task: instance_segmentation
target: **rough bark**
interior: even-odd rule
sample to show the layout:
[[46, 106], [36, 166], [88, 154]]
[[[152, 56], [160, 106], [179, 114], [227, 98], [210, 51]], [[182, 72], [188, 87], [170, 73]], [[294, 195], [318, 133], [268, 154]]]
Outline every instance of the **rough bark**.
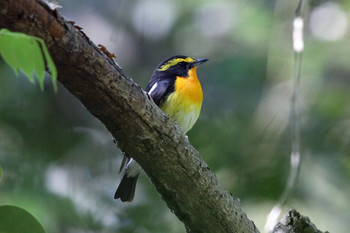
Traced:
[[221, 186], [214, 175], [195, 149], [190, 144], [178, 125], [170, 119], [151, 101], [149, 96], [131, 79], [126, 76], [118, 66], [90, 41], [86, 35], [73, 25], [65, 20], [54, 10], [49, 9], [44, 2], [36, 0], [0, 0], [0, 28], [7, 28], [13, 31], [22, 32], [43, 38], [46, 43], [58, 69], [58, 80], [74, 95], [84, 104], [86, 108], [102, 122], [116, 139], [121, 150], [132, 156], [143, 168], [169, 207], [185, 225], [187, 230], [191, 232], [258, 232], [253, 222], [248, 219], [245, 213], [241, 210], [239, 200], [235, 198]]
[[[322, 231], [318, 230], [314, 224], [312, 223], [308, 217], [302, 215], [294, 209], [291, 209], [279, 222], [275, 227], [273, 231], [273, 233], [324, 233]], [[325, 233], [329, 233], [327, 230]]]

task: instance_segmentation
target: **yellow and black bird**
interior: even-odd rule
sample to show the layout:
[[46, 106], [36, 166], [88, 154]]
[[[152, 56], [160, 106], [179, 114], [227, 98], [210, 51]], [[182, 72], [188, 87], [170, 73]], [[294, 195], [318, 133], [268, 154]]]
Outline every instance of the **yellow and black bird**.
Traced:
[[[166, 59], [157, 66], [146, 89], [146, 90], [153, 100], [160, 108], [164, 112], [177, 121], [185, 133], [189, 131], [198, 119], [200, 112], [203, 98], [203, 94], [201, 86], [197, 76], [196, 70], [199, 65], [207, 61], [209, 59], [194, 59], [190, 57], [178, 55]], [[124, 202], [131, 202], [134, 197], [137, 179], [141, 170], [141, 168], [133, 158], [128, 158], [124, 160], [120, 168], [126, 170], [113, 198], [117, 199], [119, 198]]]

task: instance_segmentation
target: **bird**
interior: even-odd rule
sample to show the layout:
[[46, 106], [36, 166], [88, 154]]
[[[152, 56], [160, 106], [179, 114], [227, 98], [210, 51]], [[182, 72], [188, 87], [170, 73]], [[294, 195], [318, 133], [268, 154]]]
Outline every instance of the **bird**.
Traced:
[[[179, 124], [185, 134], [191, 129], [197, 120], [200, 114], [203, 98], [203, 93], [201, 85], [197, 76], [197, 67], [209, 60], [204, 58], [196, 59], [186, 56], [180, 55], [176, 55], [163, 60], [155, 69], [145, 90], [162, 111], [167, 114]], [[141, 170], [142, 170], [139, 164], [131, 157], [124, 156], [119, 172], [119, 173], [124, 169], [124, 175], [114, 195], [114, 199], [119, 199], [123, 202], [131, 202], [134, 198], [137, 180]]]

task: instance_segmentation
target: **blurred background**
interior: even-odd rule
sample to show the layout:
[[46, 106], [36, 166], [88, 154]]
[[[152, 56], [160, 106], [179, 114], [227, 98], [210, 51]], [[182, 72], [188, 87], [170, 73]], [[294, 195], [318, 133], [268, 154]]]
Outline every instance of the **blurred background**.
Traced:
[[[199, 68], [198, 73], [204, 92], [204, 101], [200, 118], [188, 135], [191, 142], [216, 174], [221, 183], [235, 196], [240, 198], [243, 209], [262, 231], [267, 215], [280, 196], [288, 177], [291, 142], [289, 122], [294, 60], [292, 44], [292, 24], [297, 1], [247, 0], [190, 1], [140, 0], [125, 1], [107, 0], [102, 1], [92, 0], [79, 1], [59, 0], [61, 14], [81, 27], [94, 43], [106, 46], [108, 50], [118, 56], [115, 60], [129, 76], [142, 87], [146, 86], [154, 69], [160, 61], [172, 55], [181, 54], [197, 58], [208, 58], [209, 62]], [[56, 94], [48, 77], [45, 91], [40, 91], [39, 86], [31, 84], [22, 75], [17, 79], [10, 67], [0, 60], [0, 165], [4, 171], [0, 182], [0, 204], [13, 204], [25, 208], [36, 216], [48, 232], [65, 232], [69, 233], [96, 232], [146, 233], [185, 232], [184, 226], [168, 209], [145, 174], [141, 175], [133, 203], [124, 204], [112, 198], [121, 176], [117, 174], [122, 158], [121, 152], [112, 141], [112, 137], [102, 124], [87, 111], [61, 84]], [[309, 217], [320, 230], [341, 233], [349, 232], [350, 224], [350, 48], [349, 27], [350, 1], [311, 1], [305, 2], [303, 13], [305, 20], [305, 48], [302, 60], [301, 90], [299, 97], [301, 108], [301, 139], [302, 164], [299, 184], [284, 209], [284, 214], [291, 206]]]

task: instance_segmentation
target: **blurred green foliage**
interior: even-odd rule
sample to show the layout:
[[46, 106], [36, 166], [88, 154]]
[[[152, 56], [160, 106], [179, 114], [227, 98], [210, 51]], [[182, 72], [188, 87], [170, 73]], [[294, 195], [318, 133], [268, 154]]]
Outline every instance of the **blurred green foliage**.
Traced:
[[[291, 139], [289, 125], [290, 101], [293, 73], [292, 24], [296, 3], [292, 1], [182, 1], [133, 1], [63, 1], [58, 1], [63, 7], [60, 11], [69, 20], [75, 21], [96, 44], [101, 43], [117, 56], [116, 62], [141, 86], [145, 87], [154, 69], [161, 60], [174, 54], [182, 54], [198, 58], [209, 58], [209, 62], [197, 70], [204, 92], [204, 101], [201, 115], [195, 126], [188, 134], [190, 141], [201, 154], [224, 186], [235, 196], [240, 198], [243, 208], [261, 230], [266, 216], [281, 194], [288, 175]], [[90, 115], [81, 103], [59, 84], [55, 95], [48, 84], [44, 92], [24, 79], [15, 79], [13, 71], [4, 63], [0, 63], [0, 162], [4, 174], [0, 182], [0, 204], [9, 203], [19, 206], [34, 214], [49, 232], [185, 232], [184, 227], [169, 210], [145, 175], [141, 175], [134, 202], [126, 204], [113, 200], [113, 195], [121, 175], [117, 174], [121, 161], [122, 154], [112, 141], [112, 137], [100, 122]], [[286, 208], [294, 207], [303, 214], [309, 216], [319, 229], [333, 232], [346, 233], [349, 228], [350, 208], [350, 129], [349, 78], [350, 74], [349, 29], [342, 26], [350, 12], [350, 5], [345, 1], [329, 2], [323, 1], [305, 8], [305, 49], [302, 60], [301, 88], [299, 98], [301, 109], [302, 166], [299, 183]]]

